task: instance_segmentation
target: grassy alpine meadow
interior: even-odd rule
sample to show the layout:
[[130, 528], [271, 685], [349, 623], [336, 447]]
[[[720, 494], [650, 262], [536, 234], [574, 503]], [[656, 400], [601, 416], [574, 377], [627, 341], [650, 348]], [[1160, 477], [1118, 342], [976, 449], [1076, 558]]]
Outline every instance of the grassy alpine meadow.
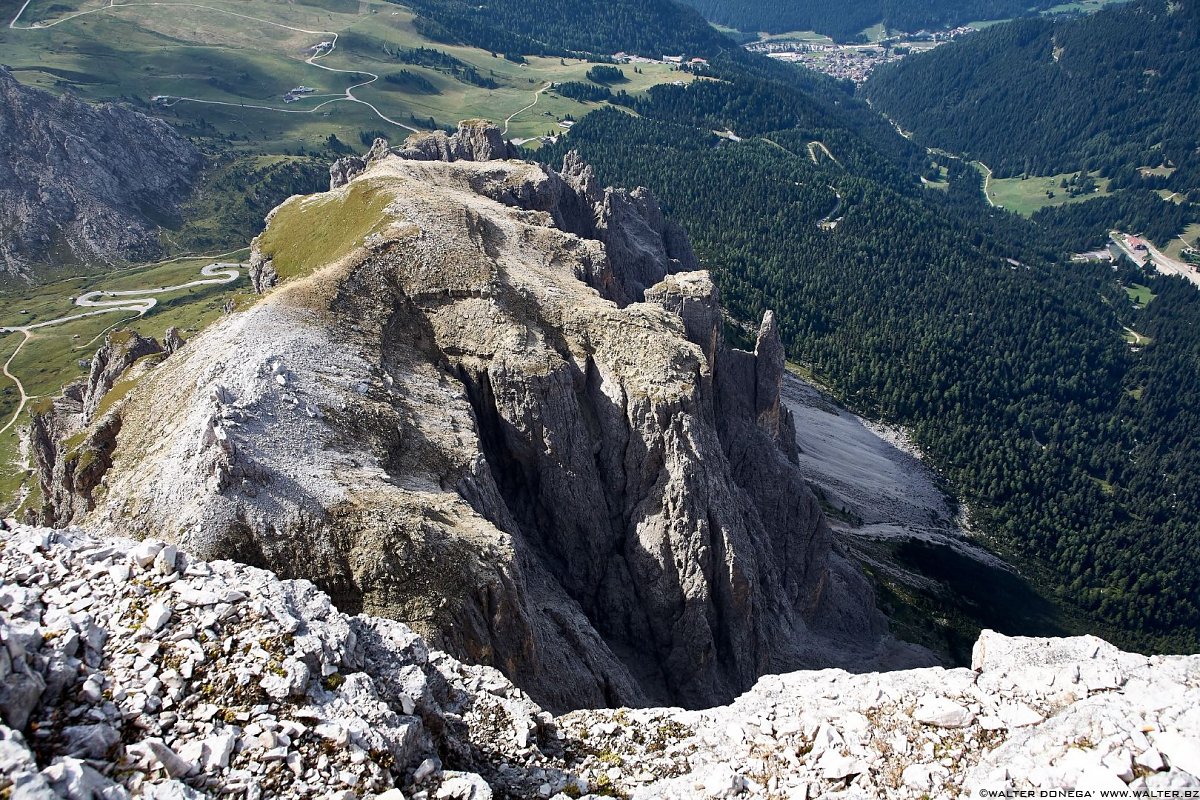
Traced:
[[1066, 188], [1062, 188], [1062, 181], [1071, 179], [1076, 173], [1065, 173], [1051, 176], [1019, 178], [991, 179], [988, 184], [988, 196], [994, 204], [1026, 217], [1045, 207], [1081, 202], [1108, 194], [1108, 179], [1095, 177], [1096, 190], [1071, 196]]
[[[33, 0], [14, 27], [0, 30], [5, 60], [21, 82], [57, 92], [70, 91], [92, 101], [124, 100], [191, 131], [218, 135], [233, 149], [258, 153], [282, 153], [321, 146], [331, 134], [356, 147], [362, 132], [379, 132], [400, 141], [414, 129], [453, 125], [462, 118], [485, 118], [502, 125], [510, 118], [508, 133], [520, 138], [561, 132], [558, 122], [579, 117], [607, 103], [585, 103], [538, 91], [555, 82], [584, 81], [592, 64], [584, 60], [530, 57], [521, 63], [476, 48], [432, 42], [418, 34], [408, 9], [386, 2], [283, 3], [272, 0], [213, 0], [204, 4], [101, 5], [92, 1], [67, 3]], [[691, 75], [664, 63], [623, 67], [629, 81], [618, 87], [635, 94], [659, 83], [691, 80]], [[414, 63], [402, 54], [416, 48], [434, 49], [458, 62], [458, 68]], [[425, 80], [416, 88], [386, 79], [404, 70]], [[335, 42], [332, 50], [308, 63], [321, 42]], [[289, 91], [301, 86], [313, 89], [284, 102]], [[347, 99], [346, 89], [369, 82], [352, 90], [355, 98], [378, 109]]]

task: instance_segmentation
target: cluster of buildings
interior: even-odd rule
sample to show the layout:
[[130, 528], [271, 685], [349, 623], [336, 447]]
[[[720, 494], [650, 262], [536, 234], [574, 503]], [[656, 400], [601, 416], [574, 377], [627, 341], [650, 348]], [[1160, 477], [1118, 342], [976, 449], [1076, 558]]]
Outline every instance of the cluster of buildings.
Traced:
[[285, 103], [291, 103], [302, 98], [303, 95], [311, 94], [315, 92], [314, 88], [301, 85], [294, 88], [287, 92], [283, 97]]
[[785, 61], [799, 63], [811, 69], [842, 79], [850, 80], [858, 84], [862, 84], [879, 65], [901, 59], [914, 51], [930, 49], [959, 36], [975, 32], [975, 27], [962, 26], [938, 32], [920, 31], [914, 34], [895, 35], [871, 44], [838, 44], [831, 41], [779, 40], [765, 40], [745, 45], [748, 50]]
[[703, 58], [696, 57], [689, 59], [684, 55], [664, 55], [657, 59], [638, 55], [633, 55], [623, 52], [619, 52], [610, 56], [615, 63], [628, 64], [665, 64], [680, 67], [686, 66], [693, 67], [707, 66], [709, 62]]
[[901, 59], [905, 55], [888, 48], [873, 45], [853, 46], [819, 45], [798, 45], [796, 49], [767, 52], [770, 57], [785, 61], [796, 63], [839, 79], [851, 80], [857, 84], [862, 84], [879, 65]]

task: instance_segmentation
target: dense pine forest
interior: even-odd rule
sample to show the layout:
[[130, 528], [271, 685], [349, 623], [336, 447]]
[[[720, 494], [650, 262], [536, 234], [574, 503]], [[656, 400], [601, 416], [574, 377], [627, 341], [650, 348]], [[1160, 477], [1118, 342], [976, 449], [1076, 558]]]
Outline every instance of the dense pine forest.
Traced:
[[1092, 170], [1130, 182], [1137, 167], [1178, 167], [1163, 186], [1181, 192], [1200, 188], [1195, 156], [1200, 138], [1200, 5], [1196, 0], [1141, 0], [1081, 18], [1021, 20], [995, 27], [879, 69], [864, 87], [868, 98], [924, 144], [943, 148], [984, 161], [1001, 178], [1028, 174], [1043, 175]]
[[[890, 130], [868, 122], [869, 112], [835, 84], [806, 79], [785, 82], [772, 67], [757, 75], [725, 73], [726, 81], [656, 89], [635, 104], [638, 118], [615, 110], [592, 113], [575, 126], [568, 140], [542, 155], [554, 161], [569, 147], [579, 149], [607, 184], [647, 184], [663, 201], [667, 211], [686, 225], [736, 317], [753, 320], [767, 307], [778, 312], [790, 355], [861, 412], [908, 424], [943, 474], [969, 502], [975, 522], [1003, 547], [1047, 567], [1059, 599], [1121, 630], [1128, 646], [1194, 650], [1200, 628], [1200, 487], [1191, 478], [1200, 467], [1199, 413], [1200, 297], [1190, 284], [1097, 265], [1069, 265], [1063, 253], [1090, 239], [1081, 220], [1030, 222], [984, 203], [977, 171], [948, 159], [948, 190], [924, 189], [917, 178], [931, 157]], [[1138, 311], [1124, 289], [1137, 281], [1159, 297]], [[1154, 342], [1135, 350], [1123, 339], [1123, 326], [1135, 328]], [[710, 131], [734, 130], [744, 141], [728, 142]]]
[[911, 32], [957, 26], [971, 21], [1013, 18], [1057, 4], [1051, 0], [924, 0], [920, 3], [909, 0], [792, 0], [765, 0], [751, 4], [737, 0], [685, 0], [710, 20], [743, 31], [761, 31], [774, 33], [813, 30], [843, 41], [857, 39], [863, 30], [881, 22], [891, 29]]
[[499, 53], [562, 56], [577, 53], [611, 54], [622, 51], [657, 57], [666, 54], [708, 56], [736, 47], [732, 41], [714, 29], [692, 8], [671, 2], [639, 2], [635, 0], [519, 0], [510, 0], [482, 5], [461, 0], [405, 0], [404, 4], [418, 12], [417, 29], [436, 42], [468, 44]]

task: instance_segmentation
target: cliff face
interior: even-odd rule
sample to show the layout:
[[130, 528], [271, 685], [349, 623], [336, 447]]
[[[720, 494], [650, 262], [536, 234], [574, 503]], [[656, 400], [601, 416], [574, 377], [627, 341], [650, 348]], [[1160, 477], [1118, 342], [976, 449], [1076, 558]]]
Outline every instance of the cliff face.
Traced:
[[1023, 792], [1030, 796], [1100, 796], [1101, 791], [1183, 797], [1200, 787], [1200, 657], [1138, 657], [1091, 637], [1053, 640], [1008, 638], [986, 631], [975, 646], [973, 669], [930, 669], [855, 675], [838, 670], [767, 676], [729, 706], [697, 712], [668, 708], [575, 711], [555, 719], [490, 667], [469, 666], [431, 648], [403, 623], [342, 613], [315, 587], [231, 562], [206, 563], [161, 542], [95, 539], [80, 531], [0, 530], [0, 793], [15, 798], [151, 798], [189, 800], [208, 796], [437, 798], [444, 800], [631, 797], [640, 800], [839, 797], [909, 799]]
[[[464, 659], [496, 666], [548, 708], [664, 702], [698, 707], [729, 700], [765, 673], [807, 666], [896, 664], [927, 656], [889, 639], [864, 578], [836, 551], [821, 512], [797, 468], [790, 416], [778, 405], [783, 353], [769, 314], [754, 354], [732, 350], [721, 340], [717, 297], [706, 273], [668, 274], [696, 264], [684, 237], [664, 220], [648, 193], [596, 189], [589, 169], [570, 159], [562, 174], [519, 161], [464, 161], [461, 149], [453, 162], [377, 157], [328, 194], [290, 200], [274, 212], [254, 256], [263, 289], [280, 281], [256, 306], [221, 322], [147, 374], [114, 409], [122, 425], [92, 511], [53, 514], [180, 542], [201, 557], [227, 557], [315, 581], [344, 611], [365, 611], [407, 621], [433, 642]], [[353, 225], [354, 232], [339, 250], [330, 243]], [[309, 264], [317, 246], [331, 263]]]
[[[115, 401], [121, 393], [110, 394], [120, 381], [127, 388], [167, 353], [157, 341], [129, 330], [109, 333], [92, 359], [88, 379], [66, 386], [60, 397], [31, 410], [30, 451], [37, 474], [42, 506], [33, 513], [33, 521], [61, 526], [93, 510], [97, 493], [109, 467], [123, 419], [104, 400]], [[172, 327], [167, 333], [168, 344], [176, 349], [184, 343]]]
[[156, 221], [175, 217], [178, 203], [188, 194], [202, 160], [198, 151], [165, 123], [115, 105], [92, 106], [71, 97], [59, 97], [20, 85], [5, 68], [0, 67], [0, 231], [0, 272], [21, 273], [30, 265], [72, 262], [107, 263], [151, 258], [160, 252]]

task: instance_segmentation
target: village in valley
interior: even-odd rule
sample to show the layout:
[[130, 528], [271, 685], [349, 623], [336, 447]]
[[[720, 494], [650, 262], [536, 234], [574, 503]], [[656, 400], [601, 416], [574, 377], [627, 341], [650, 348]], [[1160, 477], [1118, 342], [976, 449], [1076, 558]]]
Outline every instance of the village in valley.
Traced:
[[956, 38], [977, 31], [973, 26], [961, 26], [951, 29], [933, 32], [924, 30], [913, 33], [896, 33], [871, 42], [840, 44], [828, 38], [811, 34], [771, 36], [745, 45], [745, 49], [784, 61], [794, 62], [839, 79], [851, 80], [856, 84], [862, 84], [879, 65], [902, 59], [911, 53], [925, 51]]

